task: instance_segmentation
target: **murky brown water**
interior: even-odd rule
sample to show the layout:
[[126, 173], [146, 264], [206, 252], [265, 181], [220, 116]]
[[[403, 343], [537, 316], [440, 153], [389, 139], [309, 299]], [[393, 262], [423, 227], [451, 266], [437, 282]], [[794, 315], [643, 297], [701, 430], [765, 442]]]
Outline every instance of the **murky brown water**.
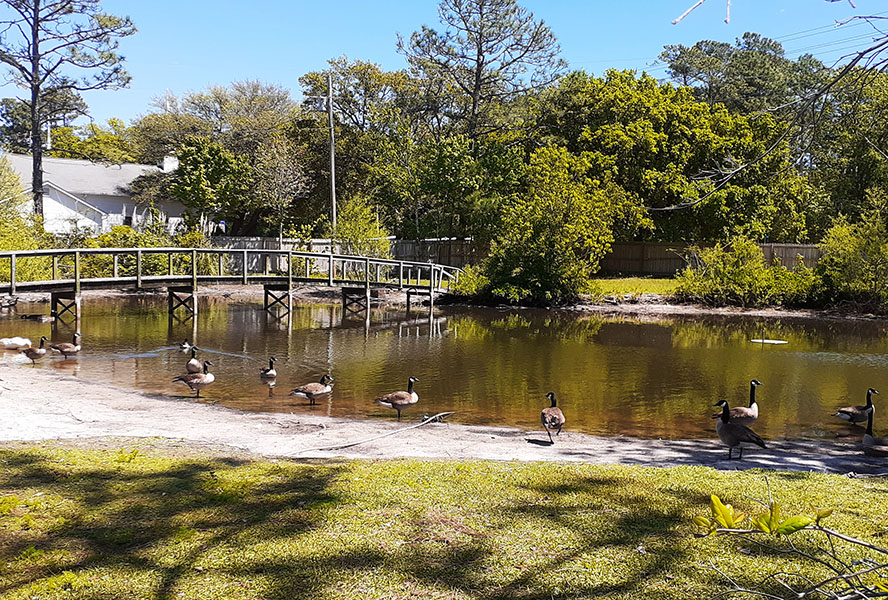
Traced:
[[[404, 413], [406, 420], [453, 409], [452, 422], [537, 427], [545, 392], [555, 391], [567, 418], [567, 429], [611, 436], [678, 437], [712, 437], [712, 404], [723, 396], [733, 405], [747, 402], [749, 378], [757, 378], [765, 384], [758, 391], [762, 417], [754, 428], [766, 438], [832, 438], [848, 430], [828, 415], [838, 406], [863, 403], [867, 386], [881, 389], [888, 404], [888, 328], [884, 324], [805, 320], [767, 321], [764, 336], [789, 341], [784, 346], [763, 346], [747, 341], [762, 336], [762, 320], [712, 318], [643, 322], [607, 319], [553, 311], [439, 310], [431, 326], [426, 314], [410, 315], [393, 310], [373, 311], [368, 327], [362, 318], [343, 318], [339, 307], [308, 306], [295, 310], [291, 327], [267, 314], [260, 307], [207, 299], [196, 323], [169, 323], [164, 299], [144, 298], [108, 301], [86, 300], [82, 325], [84, 351], [78, 359], [47, 358], [35, 368], [70, 372], [84, 378], [181, 398], [191, 392], [171, 379], [183, 372], [187, 356], [176, 349], [184, 338], [194, 339], [213, 363], [217, 382], [201, 394], [224, 405], [248, 410], [319, 413], [339, 417], [393, 419], [394, 412], [372, 404], [373, 397], [404, 388], [410, 374], [419, 377], [420, 404]], [[0, 315], [0, 337], [22, 335], [37, 341], [42, 334], [56, 341], [69, 341], [73, 328], [64, 324], [43, 324]], [[332, 397], [313, 408], [286, 395], [293, 386], [316, 380], [327, 371], [337, 379]], [[257, 377], [269, 354], [279, 358], [277, 384], [272, 390]], [[45, 305], [19, 305], [19, 313], [49, 311]], [[3, 360], [23, 360], [7, 352]]]

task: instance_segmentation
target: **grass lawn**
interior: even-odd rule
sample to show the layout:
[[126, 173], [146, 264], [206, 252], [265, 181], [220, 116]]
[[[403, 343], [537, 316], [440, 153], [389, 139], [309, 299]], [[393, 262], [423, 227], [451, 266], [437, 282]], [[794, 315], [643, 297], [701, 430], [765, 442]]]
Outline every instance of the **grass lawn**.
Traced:
[[600, 289], [600, 295], [615, 295], [651, 293], [667, 295], [674, 293], [677, 286], [676, 280], [669, 278], [656, 278], [627, 277], [623, 278], [603, 278], [594, 280], [596, 284]]
[[[746, 512], [755, 512], [755, 505], [742, 494], [766, 497], [765, 474], [759, 471], [729, 472], [696, 467], [666, 469], [573, 464], [419, 461], [412, 460], [306, 463], [164, 456], [149, 450], [85, 450], [39, 445], [0, 446], [0, 597], [12, 599], [108, 599], [497, 598], [543, 599], [572, 597], [651, 598], [711, 597], [723, 583], [705, 564], [710, 559], [744, 583], [757, 582], [766, 571], [796, 568], [780, 555], [752, 547], [739, 553], [740, 539], [693, 538], [692, 517], [708, 514], [708, 495], [714, 491]], [[822, 474], [768, 473], [771, 487], [787, 514], [835, 505], [831, 527], [883, 545], [888, 531], [888, 480], [856, 480]], [[793, 538], [804, 548], [810, 532]], [[817, 571], [808, 563], [806, 575]]]

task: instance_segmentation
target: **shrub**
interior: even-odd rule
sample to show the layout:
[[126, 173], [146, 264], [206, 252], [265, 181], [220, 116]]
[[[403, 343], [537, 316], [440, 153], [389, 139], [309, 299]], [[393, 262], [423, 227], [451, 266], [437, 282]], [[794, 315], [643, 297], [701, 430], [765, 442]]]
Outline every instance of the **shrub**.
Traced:
[[463, 268], [458, 281], [452, 287], [450, 291], [455, 295], [466, 296], [477, 296], [483, 294], [488, 288], [490, 282], [489, 278], [485, 275], [482, 267], [477, 265], [468, 265]]
[[341, 252], [349, 254], [364, 256], [386, 258], [390, 256], [391, 241], [388, 239], [389, 233], [380, 223], [367, 200], [360, 196], [356, 196], [341, 204], [335, 232], [330, 231], [331, 237], [335, 237], [341, 244]]
[[880, 210], [874, 209], [863, 215], [860, 222], [852, 224], [844, 217], [839, 218], [823, 239], [820, 246], [822, 254], [818, 267], [823, 283], [822, 293], [826, 302], [849, 301], [872, 305], [880, 305], [888, 301], [888, 229]]
[[700, 301], [711, 305], [728, 305], [755, 306], [779, 304], [790, 305], [801, 305], [810, 301], [817, 279], [813, 270], [806, 268], [801, 261], [794, 271], [778, 264], [766, 266], [761, 248], [750, 239], [741, 236], [728, 245], [718, 244], [712, 248], [692, 249], [691, 264], [678, 274], [676, 296], [688, 300]]

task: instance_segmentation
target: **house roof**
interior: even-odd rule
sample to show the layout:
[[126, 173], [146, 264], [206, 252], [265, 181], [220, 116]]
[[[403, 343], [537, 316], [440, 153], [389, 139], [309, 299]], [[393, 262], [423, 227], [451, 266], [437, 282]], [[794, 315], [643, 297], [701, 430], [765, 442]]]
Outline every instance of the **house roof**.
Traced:
[[[126, 189], [134, 179], [143, 174], [161, 170], [155, 166], [128, 163], [122, 164], [104, 164], [83, 160], [59, 158], [43, 156], [44, 181], [73, 194], [86, 195], [127, 196]], [[32, 177], [32, 156], [6, 153], [4, 155], [10, 165], [19, 175], [22, 185], [26, 188], [30, 188]]]

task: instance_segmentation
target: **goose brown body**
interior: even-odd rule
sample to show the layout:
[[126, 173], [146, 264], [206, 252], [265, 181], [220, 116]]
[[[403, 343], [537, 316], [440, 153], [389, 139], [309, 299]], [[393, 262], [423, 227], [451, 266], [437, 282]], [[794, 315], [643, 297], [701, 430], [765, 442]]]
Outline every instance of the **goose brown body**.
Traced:
[[873, 436], [873, 423], [875, 410], [873, 409], [868, 413], [867, 420], [867, 426], [863, 441], [863, 446], [864, 454], [868, 456], [881, 457], [888, 457], [888, 439]]
[[407, 391], [397, 391], [375, 399], [374, 402], [383, 406], [397, 410], [399, 421], [401, 417], [401, 411], [418, 402], [418, 395], [413, 389], [414, 383], [419, 381], [419, 379], [411, 376], [408, 380], [408, 386]]
[[43, 358], [46, 354], [45, 342], [47, 341], [47, 337], [42, 336], [38, 348], [29, 347], [24, 349], [22, 352], [24, 354], [32, 361], [32, 364], [36, 364], [36, 360]]
[[734, 447], [740, 447], [738, 459], [742, 459], [743, 443], [752, 443], [762, 448], [766, 447], [764, 442], [756, 433], [746, 426], [732, 421], [730, 414], [730, 408], [728, 404], [724, 399], [715, 404], [722, 407], [722, 415], [716, 425], [716, 430], [721, 441], [729, 447], [729, 454], [728, 459], [732, 459], [732, 452]]
[[212, 384], [215, 380], [215, 375], [209, 372], [209, 368], [213, 363], [209, 361], [204, 361], [201, 373], [192, 373], [179, 376], [173, 379], [173, 382], [181, 382], [188, 386], [192, 391], [196, 391], [196, 397], [200, 397], [200, 391]]
[[867, 391], [866, 401], [866, 405], [851, 406], [841, 408], [831, 415], [852, 423], [861, 423], [868, 420], [868, 416], [874, 411], [874, 405], [872, 401], [872, 395], [880, 393], [876, 390], [870, 387]]
[[318, 396], [322, 396], [332, 392], [332, 385], [329, 385], [335, 380], [329, 375], [325, 374], [321, 378], [319, 382], [312, 382], [295, 388], [290, 392], [289, 396], [300, 396], [308, 399], [311, 405], [314, 405]]
[[66, 343], [54, 344], [50, 346], [51, 349], [63, 355], [66, 359], [70, 356], [79, 353], [81, 350], [81, 346], [78, 340], [82, 337], [80, 333], [75, 333], [73, 339], [72, 343]]
[[556, 431], [556, 436], [560, 434], [562, 428], [566, 421], [565, 417], [561, 409], [557, 407], [555, 395], [552, 391], [545, 396], [552, 402], [550, 406], [543, 409], [541, 413], [541, 422], [549, 437], [550, 443], [555, 443], [551, 435], [551, 431]]

